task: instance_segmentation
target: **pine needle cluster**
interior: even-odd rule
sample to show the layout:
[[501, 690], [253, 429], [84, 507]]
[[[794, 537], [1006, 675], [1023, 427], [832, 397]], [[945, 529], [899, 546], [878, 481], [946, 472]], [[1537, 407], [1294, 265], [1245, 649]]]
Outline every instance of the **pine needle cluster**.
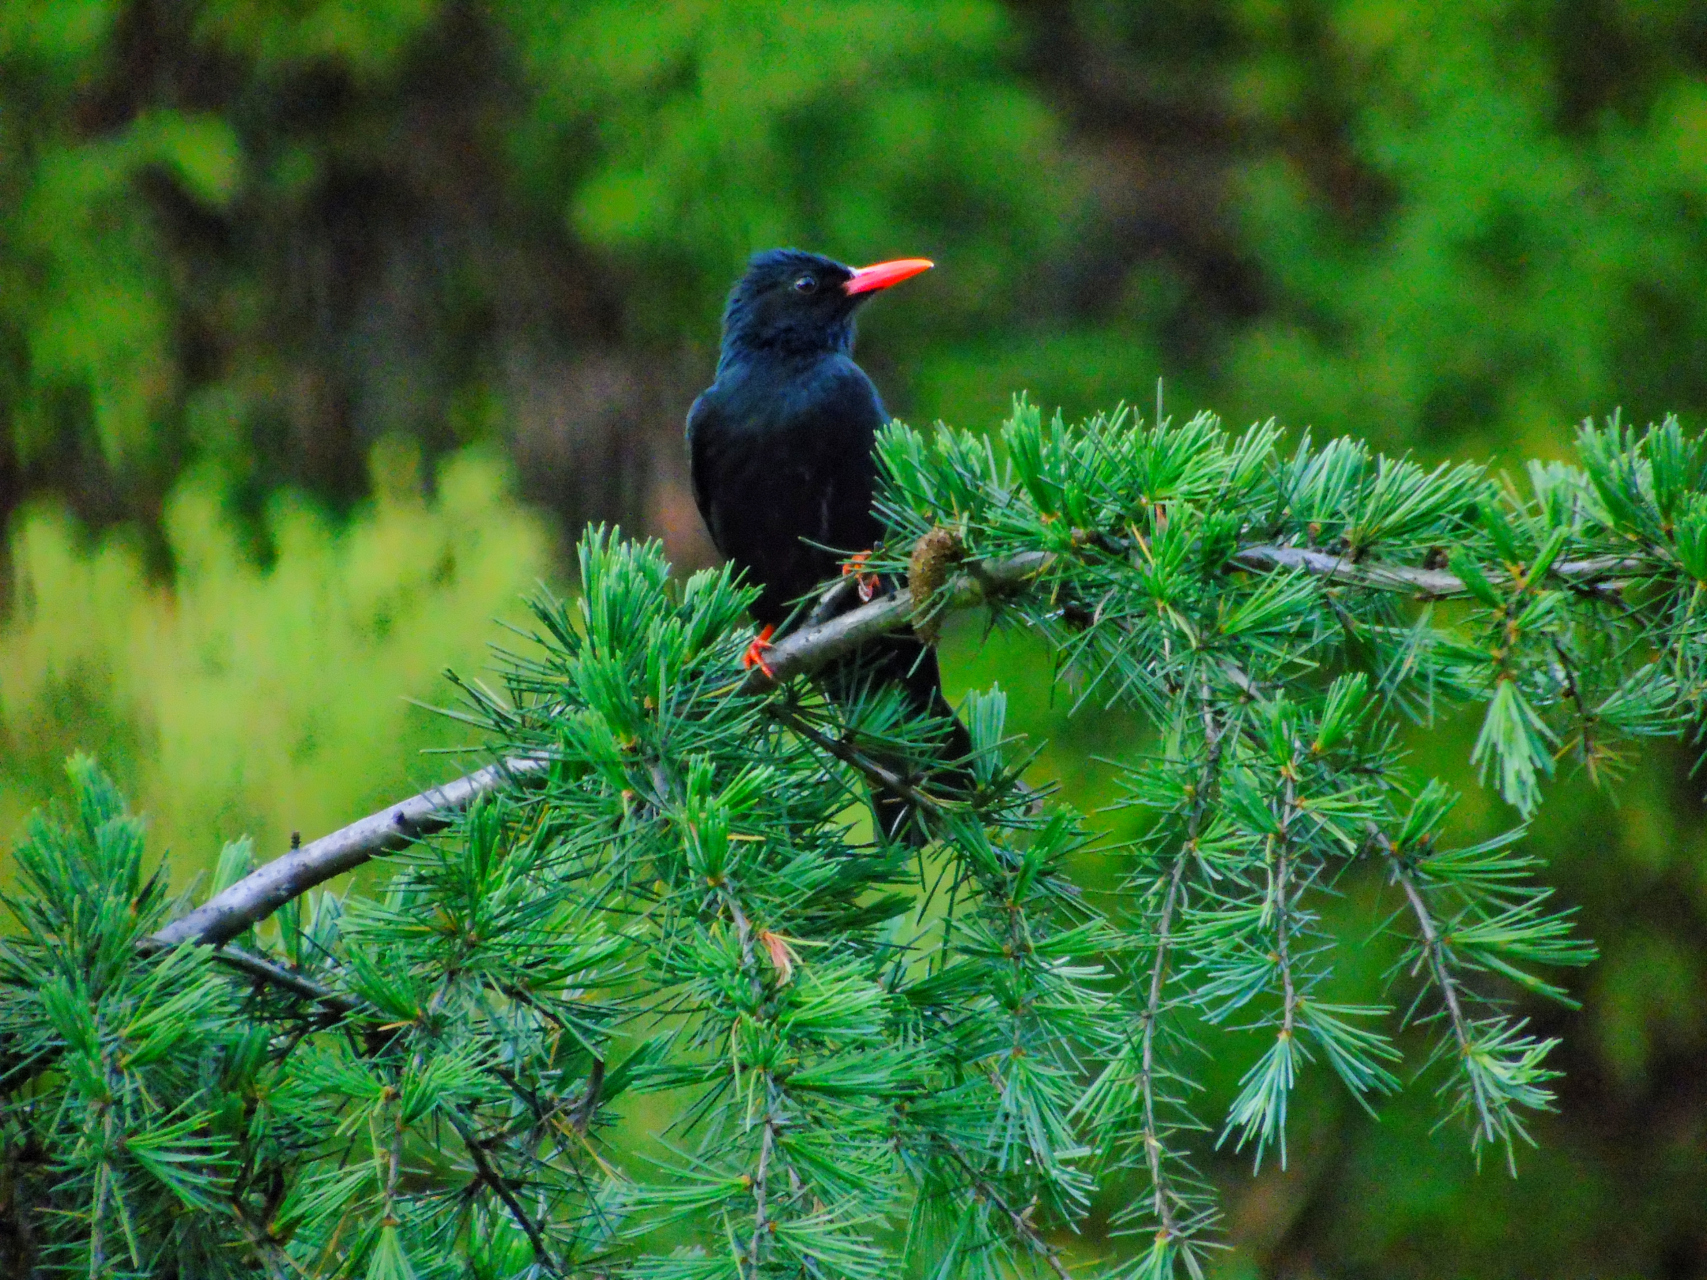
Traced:
[[[1532, 465], [1523, 485], [1467, 464], [1429, 469], [1346, 440], [1287, 442], [1271, 424], [1233, 435], [1211, 419], [1146, 424], [1125, 411], [1070, 427], [1022, 403], [997, 438], [893, 426], [880, 441], [889, 540], [869, 565], [913, 584], [901, 617], [928, 636], [946, 610], [979, 602], [993, 623], [1041, 632], [1073, 697], [1137, 709], [1155, 729], [1124, 761], [1124, 801], [1146, 819], [1131, 845], [1101, 843], [1082, 816], [1020, 781], [1032, 758], [1006, 732], [1002, 693], [973, 694], [959, 710], [975, 746], [952, 788], [930, 766], [947, 726], [914, 720], [880, 686], [826, 700], [809, 679], [763, 682], [741, 675], [751, 592], [723, 569], [675, 582], [658, 548], [595, 531], [580, 546], [581, 595], [535, 602], [535, 627], [499, 655], [497, 686], [462, 681], [466, 715], [499, 755], [539, 766], [389, 861], [375, 893], [310, 891], [221, 947], [153, 941], [189, 905], [146, 860], [141, 825], [90, 761], [73, 762], [74, 807], [36, 820], [20, 847], [0, 963], [0, 1252], [11, 1275], [630, 1277], [647, 1280], [1200, 1274], [1216, 1238], [1216, 1198], [1192, 1160], [1214, 1144], [1285, 1162], [1289, 1098], [1302, 1072], [1325, 1069], [1369, 1107], [1422, 1071], [1475, 1145], [1510, 1155], [1550, 1096], [1552, 1047], [1512, 1007], [1514, 993], [1566, 1000], [1554, 970], [1593, 959], [1543, 882], [1523, 825], [1561, 768], [1615, 779], [1635, 740], [1697, 725], [1707, 676], [1707, 451], [1677, 428], [1584, 427], [1577, 465]], [[1521, 819], [1498, 838], [1457, 847], [1446, 837], [1453, 792], [1407, 765], [1400, 732], [1457, 708], [1482, 717], [1473, 760]], [[1381, 877], [1402, 953], [1387, 1006], [1333, 1000], [1337, 944], [1319, 919], [1325, 897], [1350, 869]], [[1235, 1031], [1263, 1042], [1225, 1116], [1196, 1114], [1193, 1063]], [[1066, 1241], [1113, 1200], [1123, 1243], [1106, 1261], [1070, 1264]], [[887, 790], [922, 814], [924, 846], [875, 836], [867, 806]], [[1122, 869], [1117, 892], [1086, 893], [1071, 873], [1089, 853]], [[222, 855], [215, 891], [247, 875], [253, 854], [240, 842]]]

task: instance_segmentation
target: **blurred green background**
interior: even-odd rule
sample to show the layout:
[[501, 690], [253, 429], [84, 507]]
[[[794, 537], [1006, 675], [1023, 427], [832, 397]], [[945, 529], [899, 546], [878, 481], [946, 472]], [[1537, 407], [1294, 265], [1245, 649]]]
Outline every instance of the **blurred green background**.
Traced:
[[[0, 839], [57, 789], [61, 757], [81, 744], [114, 769], [185, 873], [243, 830], [273, 852], [460, 768], [422, 752], [464, 737], [410, 700], [447, 701], [441, 668], [472, 672], [536, 580], [566, 583], [566, 548], [589, 519], [660, 535], [683, 568], [710, 559], [687, 489], [680, 422], [713, 365], [721, 296], [752, 250], [790, 242], [856, 262], [923, 253], [941, 266], [869, 310], [860, 355], [900, 417], [992, 426], [1018, 389], [1071, 414], [1166, 393], [1170, 413], [1213, 407], [1236, 426], [1260, 416], [1433, 457], [1560, 455], [1585, 415], [1707, 422], [1707, 7], [1682, 0], [1463, 0], [1450, 6], [1322, 0], [583, 4], [523, 0], [3, 0], [0, 25]], [[1530, 1011], [1564, 1042], [1560, 1113], [1542, 1119], [1518, 1180], [1473, 1165], [1460, 1132], [1435, 1130], [1428, 1077], [1373, 1122], [1321, 1080], [1305, 1084], [1287, 1172], [1210, 1162], [1228, 1197], [1227, 1276], [1707, 1276], [1707, 785], [1683, 749], [1652, 754], [1611, 797], [1559, 781], [1534, 837], [1605, 958], [1573, 981], [1583, 1009]], [[1132, 726], [1092, 716], [1070, 724], [1035, 692], [1026, 645], [951, 635], [945, 664], [956, 690], [1002, 679], [1081, 805], [1113, 797], [1101, 756], [1132, 749]], [[1463, 768], [1468, 736], [1451, 726], [1418, 744], [1418, 763], [1461, 780], [1467, 831], [1511, 821]], [[1353, 878], [1331, 914], [1360, 943], [1377, 889]], [[1355, 947], [1347, 987], [1375, 992], [1386, 952]], [[1246, 1063], [1205, 1061], [1210, 1112]]]

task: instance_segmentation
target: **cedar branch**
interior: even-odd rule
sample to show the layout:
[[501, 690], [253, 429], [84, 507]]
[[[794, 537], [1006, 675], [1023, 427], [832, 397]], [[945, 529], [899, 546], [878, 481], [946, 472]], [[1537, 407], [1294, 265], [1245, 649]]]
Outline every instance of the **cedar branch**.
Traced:
[[[191, 941], [217, 946], [235, 937], [302, 893], [383, 853], [397, 851], [451, 824], [454, 814], [508, 782], [545, 771], [550, 761], [542, 755], [510, 758], [400, 802], [274, 860], [158, 932], [148, 941], [151, 948]], [[769, 673], [754, 667], [743, 683], [748, 692], [762, 692], [795, 677], [810, 674], [877, 637], [909, 626], [915, 609], [908, 594], [894, 593], [835, 617], [821, 621], [816, 615], [768, 650]], [[1442, 571], [1350, 559], [1318, 550], [1262, 544], [1242, 548], [1230, 558], [1231, 567], [1261, 572], [1293, 570], [1372, 589], [1437, 599], [1466, 593], [1462, 579]], [[1017, 590], [1052, 566], [1052, 553], [1033, 551], [993, 560], [964, 562], [932, 607], [936, 611], [973, 607]], [[1652, 562], [1626, 557], [1602, 557], [1553, 565], [1550, 575], [1579, 587], [1603, 592], [1619, 580], [1655, 572]]]

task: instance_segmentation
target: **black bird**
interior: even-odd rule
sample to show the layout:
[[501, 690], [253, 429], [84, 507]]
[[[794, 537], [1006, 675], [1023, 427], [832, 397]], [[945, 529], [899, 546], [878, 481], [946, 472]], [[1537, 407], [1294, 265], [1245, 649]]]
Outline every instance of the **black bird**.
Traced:
[[[876, 432], [889, 419], [873, 383], [852, 358], [856, 309], [876, 292], [933, 267], [927, 259], [903, 259], [856, 269], [822, 256], [787, 248], [757, 254], [730, 293], [724, 315], [721, 353], [714, 384], [696, 399], [687, 418], [687, 434], [695, 499], [717, 549], [762, 590], [752, 610], [763, 628], [747, 659], [762, 664], [766, 644], [803, 596], [842, 571], [878, 540], [882, 529], [872, 510], [876, 467], [873, 451]], [[890, 682], [902, 688], [909, 709], [952, 722], [944, 756], [964, 757], [972, 744], [943, 697], [935, 652], [910, 635], [890, 635], [872, 643], [822, 677], [830, 697], [848, 698], [862, 678]], [[887, 833], [916, 843], [922, 836], [908, 805], [891, 794], [873, 794], [878, 818]]]

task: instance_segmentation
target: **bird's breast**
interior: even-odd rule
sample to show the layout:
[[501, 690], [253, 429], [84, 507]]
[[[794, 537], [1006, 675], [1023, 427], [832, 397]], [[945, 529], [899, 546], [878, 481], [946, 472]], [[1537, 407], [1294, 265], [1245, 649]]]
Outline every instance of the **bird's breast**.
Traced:
[[792, 602], [837, 573], [842, 555], [871, 546], [879, 528], [871, 512], [875, 468], [871, 450], [883, 413], [870, 382], [849, 360], [846, 369], [808, 370], [809, 376], [765, 376], [761, 369], [712, 388], [709, 403], [690, 417], [695, 488], [716, 545], [765, 591], [756, 612], [766, 621], [781, 621]]

